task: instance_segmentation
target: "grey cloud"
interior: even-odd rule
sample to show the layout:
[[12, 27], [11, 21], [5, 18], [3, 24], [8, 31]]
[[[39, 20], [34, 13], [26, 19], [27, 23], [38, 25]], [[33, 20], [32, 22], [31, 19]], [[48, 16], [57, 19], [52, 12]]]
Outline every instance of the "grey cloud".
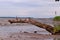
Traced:
[[[42, 2], [41, 3], [34, 3], [34, 2], [33, 3], [28, 3], [28, 2], [27, 3], [24, 2], [24, 3], [0, 2], [0, 7], [7, 7], [7, 8], [12, 7], [13, 9], [14, 7], [17, 8], [17, 7], [29, 7], [30, 8], [32, 7], [32, 8], [36, 8], [36, 7], [57, 7], [58, 5], [56, 3], [49, 3], [49, 2], [46, 3], [46, 2], [44, 3]], [[60, 6], [60, 5], [59, 6]]]
[[[57, 4], [55, 2], [50, 2], [46, 0], [46, 2], [43, 0], [43, 2], [40, 2], [40, 3], [37, 1], [37, 4], [36, 1], [35, 2], [31, 2], [31, 1], [30, 2], [18, 2], [18, 3], [14, 3], [14, 2], [0, 2], [0, 13], [2, 14], [0, 16], [3, 15], [3, 16], [13, 16], [14, 15], [15, 17], [17, 14], [18, 16], [22, 16], [22, 15], [19, 15], [20, 13], [23, 13], [24, 14], [23, 11], [22, 12], [19, 11], [24, 10], [25, 11], [26, 10], [26, 13], [28, 13], [29, 15], [26, 15], [26, 16], [32, 16], [32, 17], [50, 17], [51, 15], [48, 15], [50, 13], [51, 14], [53, 12], [54, 13], [55, 10], [54, 8], [58, 9], [56, 7], [58, 7]], [[5, 13], [5, 15], [3, 15]], [[18, 10], [20, 10], [18, 11]], [[3, 12], [3, 11], [5, 11]], [[44, 3], [43, 2], [44, 2]], [[53, 8], [52, 8], [53, 7]], [[53, 10], [54, 9], [54, 10]], [[13, 15], [12, 15], [13, 14]], [[53, 16], [53, 15], [52, 16]]]

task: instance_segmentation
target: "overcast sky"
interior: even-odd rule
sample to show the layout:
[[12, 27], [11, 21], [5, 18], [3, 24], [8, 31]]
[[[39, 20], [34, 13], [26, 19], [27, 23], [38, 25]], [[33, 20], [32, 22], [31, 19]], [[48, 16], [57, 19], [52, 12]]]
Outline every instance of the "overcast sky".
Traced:
[[60, 16], [60, 2], [55, 2], [55, 0], [0, 0], [0, 16], [3, 17], [3, 16], [8, 17], [17, 17], [15, 16], [22, 17], [38, 17], [39, 18], [44, 17], [42, 18], [47, 17], [47, 18], [50, 17], [48, 18], [53, 17], [55, 16], [55, 10], [58, 16], [59, 14]]

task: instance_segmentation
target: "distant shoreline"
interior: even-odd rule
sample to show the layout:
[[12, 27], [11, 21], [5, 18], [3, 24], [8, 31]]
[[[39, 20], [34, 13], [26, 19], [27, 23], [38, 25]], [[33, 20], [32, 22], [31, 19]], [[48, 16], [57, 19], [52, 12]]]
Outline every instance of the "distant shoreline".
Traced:
[[[20, 18], [37, 18], [35, 17], [17, 17]], [[0, 17], [1, 18], [17, 18], [15, 17]], [[44, 17], [43, 16], [43, 18], [44, 18]], [[47, 16], [47, 18], [48, 18], [48, 17]], [[53, 18], [53, 17], [52, 16], [52, 18]]]

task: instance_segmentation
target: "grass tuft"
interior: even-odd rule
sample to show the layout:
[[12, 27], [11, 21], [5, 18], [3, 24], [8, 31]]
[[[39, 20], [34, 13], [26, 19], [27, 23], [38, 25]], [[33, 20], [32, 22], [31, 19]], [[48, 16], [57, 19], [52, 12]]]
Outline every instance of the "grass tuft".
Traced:
[[60, 30], [60, 25], [56, 26], [54, 28], [54, 33], [59, 32]]

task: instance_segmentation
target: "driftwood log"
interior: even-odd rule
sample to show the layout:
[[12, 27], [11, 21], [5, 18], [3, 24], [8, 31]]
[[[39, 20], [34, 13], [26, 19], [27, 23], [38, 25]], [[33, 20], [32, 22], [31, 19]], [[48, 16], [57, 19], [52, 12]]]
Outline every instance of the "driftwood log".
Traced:
[[54, 27], [51, 26], [46, 24], [42, 24], [41, 22], [38, 22], [30, 18], [24, 20], [20, 19], [19, 21], [17, 20], [15, 21], [11, 20], [7, 20], [11, 23], [29, 23], [34, 25], [40, 28], [42, 28], [46, 30], [52, 34], [55, 35], [59, 33], [60, 32], [55, 33], [53, 32], [54, 28]]

